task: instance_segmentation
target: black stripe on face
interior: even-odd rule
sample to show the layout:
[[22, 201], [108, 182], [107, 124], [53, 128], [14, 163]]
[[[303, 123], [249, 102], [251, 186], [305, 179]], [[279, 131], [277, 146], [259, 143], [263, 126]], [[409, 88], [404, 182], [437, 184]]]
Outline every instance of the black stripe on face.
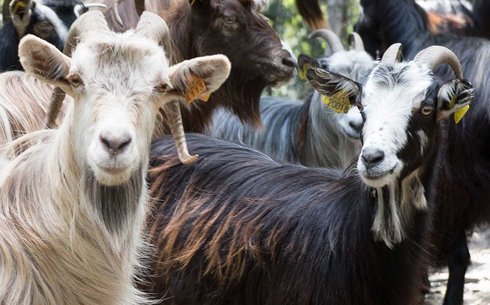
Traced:
[[[425, 157], [432, 148], [433, 138], [436, 132], [437, 126], [437, 93], [440, 86], [434, 83], [428, 90], [424, 101], [421, 103], [419, 108], [413, 110], [406, 129], [407, 139], [403, 148], [397, 153], [397, 157], [403, 162], [404, 166], [400, 176], [402, 179], [410, 174], [415, 170], [421, 166]], [[431, 107], [433, 111], [429, 114], [424, 114], [424, 107]]]

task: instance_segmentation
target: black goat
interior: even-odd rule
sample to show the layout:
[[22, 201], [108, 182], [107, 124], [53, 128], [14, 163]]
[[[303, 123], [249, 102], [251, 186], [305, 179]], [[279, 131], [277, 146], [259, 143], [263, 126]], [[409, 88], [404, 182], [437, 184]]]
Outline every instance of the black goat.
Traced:
[[6, 23], [0, 31], [0, 72], [11, 70], [22, 70], [18, 55], [18, 45], [22, 37], [28, 34], [32, 34], [41, 38], [62, 49], [69, 28], [76, 18], [74, 11], [74, 7], [78, 1], [72, 0], [67, 0], [59, 1], [52, 0], [41, 2], [30, 0], [15, 0], [10, 3], [10, 11], [12, 19]]
[[[420, 50], [432, 44], [444, 45], [457, 54], [466, 76], [474, 84], [476, 96], [467, 118], [458, 126], [453, 122], [448, 123], [448, 141], [442, 152], [443, 159], [439, 171], [435, 201], [438, 211], [434, 215], [435, 221], [433, 233], [434, 255], [434, 265], [439, 266], [449, 265], [449, 274], [448, 285], [444, 301], [444, 305], [459, 305], [463, 303], [464, 278], [470, 258], [467, 242], [467, 234], [473, 231], [475, 227], [490, 222], [490, 148], [488, 141], [490, 137], [490, 76], [488, 69], [490, 62], [490, 41], [479, 38], [461, 37], [448, 34], [432, 35], [426, 31], [424, 20], [420, 16], [412, 0], [362, 0], [364, 15], [360, 21], [358, 30], [363, 34], [366, 47], [372, 47], [371, 51], [382, 48], [381, 43], [388, 44], [399, 41], [404, 45], [406, 57], [411, 58]], [[448, 69], [439, 69], [436, 74], [444, 78], [448, 76]]]
[[[259, 152], [220, 140], [198, 135], [189, 135], [187, 139], [191, 149], [202, 156], [195, 164], [183, 167], [173, 155], [173, 143], [170, 137], [153, 143], [150, 178], [152, 198], [158, 199], [148, 222], [150, 235], [159, 251], [158, 259], [154, 262], [150, 281], [154, 282], [150, 291], [164, 297], [163, 304], [231, 304], [238, 305], [261, 304], [276, 305], [305, 304], [354, 305], [413, 304], [417, 298], [427, 247], [427, 233], [433, 209], [426, 206], [424, 188], [431, 197], [432, 168], [438, 161], [441, 136], [438, 121], [470, 102], [471, 90], [465, 81], [454, 80], [443, 85], [436, 82], [429, 68], [442, 63], [450, 63], [459, 79], [462, 75], [457, 58], [446, 49], [435, 47], [422, 52], [412, 63], [395, 62], [395, 52], [389, 52], [371, 74], [363, 89], [362, 106], [366, 118], [363, 131], [363, 150], [356, 170], [315, 169], [296, 165], [281, 165]], [[361, 101], [360, 84], [341, 76], [318, 69], [309, 69], [307, 75], [314, 87], [328, 96], [343, 94], [351, 105]]]

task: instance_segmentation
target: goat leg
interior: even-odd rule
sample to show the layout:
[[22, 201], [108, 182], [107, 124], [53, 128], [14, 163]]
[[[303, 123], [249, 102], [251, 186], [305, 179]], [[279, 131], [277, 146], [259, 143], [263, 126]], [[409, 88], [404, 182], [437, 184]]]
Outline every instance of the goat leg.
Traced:
[[462, 305], [463, 303], [464, 286], [465, 282], [465, 276], [467, 269], [470, 264], [470, 255], [465, 232], [461, 231], [458, 235], [455, 250], [450, 254], [449, 261], [449, 277], [446, 292], [444, 299], [443, 305]]

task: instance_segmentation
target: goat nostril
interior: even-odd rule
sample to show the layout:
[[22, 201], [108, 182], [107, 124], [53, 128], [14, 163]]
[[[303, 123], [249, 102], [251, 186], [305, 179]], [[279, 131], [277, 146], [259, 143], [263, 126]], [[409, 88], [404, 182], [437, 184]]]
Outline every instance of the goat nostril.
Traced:
[[296, 67], [296, 62], [289, 56], [287, 57], [286, 57], [282, 59], [282, 63], [286, 66], [292, 67]]
[[126, 147], [128, 147], [132, 140], [129, 134], [124, 134], [120, 136], [116, 136], [112, 134], [108, 133], [110, 134], [104, 134], [99, 136], [100, 141], [103, 145], [106, 150], [113, 154], [122, 152]]
[[110, 140], [107, 139], [102, 136], [99, 136], [100, 141], [104, 146], [106, 149], [110, 149], [112, 148]]
[[131, 142], [131, 138], [128, 138], [128, 139], [122, 142], [117, 149], [120, 150], [121, 150], [128, 146]]
[[371, 166], [380, 163], [384, 158], [384, 152], [381, 150], [375, 150], [371, 151], [366, 151], [362, 153], [362, 159], [365, 164]]

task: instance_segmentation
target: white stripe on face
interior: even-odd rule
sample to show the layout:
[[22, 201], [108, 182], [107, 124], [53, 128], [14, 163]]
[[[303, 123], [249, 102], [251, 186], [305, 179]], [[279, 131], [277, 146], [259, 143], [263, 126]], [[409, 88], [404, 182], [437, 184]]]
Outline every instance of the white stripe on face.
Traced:
[[[418, 109], [425, 98], [428, 89], [433, 81], [433, 77], [428, 67], [422, 67], [412, 62], [410, 63], [397, 63], [392, 71], [381, 65], [374, 70], [366, 84], [362, 101], [366, 118], [363, 130], [363, 137], [364, 143], [358, 163], [358, 168], [366, 183], [374, 187], [380, 187], [393, 180], [393, 176], [397, 177], [403, 168], [403, 163], [396, 154], [403, 149], [407, 139], [407, 128], [414, 109]], [[382, 151], [384, 156], [382, 160], [375, 164], [366, 165], [362, 158], [363, 154], [374, 150]]]

